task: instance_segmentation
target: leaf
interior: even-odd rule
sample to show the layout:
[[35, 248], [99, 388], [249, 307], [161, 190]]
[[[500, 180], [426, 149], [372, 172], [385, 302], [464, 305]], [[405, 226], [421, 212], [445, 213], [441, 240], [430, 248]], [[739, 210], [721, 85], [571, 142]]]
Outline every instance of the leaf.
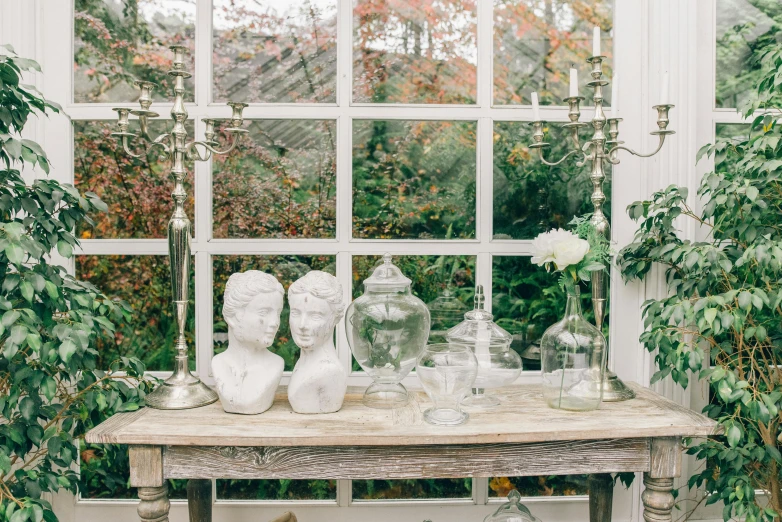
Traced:
[[76, 346], [74, 342], [69, 339], [65, 339], [61, 344], [58, 350], [61, 359], [67, 364], [76, 351]]
[[50, 402], [54, 397], [56, 392], [56, 383], [53, 377], [47, 375], [41, 382], [41, 391]]
[[20, 291], [24, 299], [31, 303], [34, 297], [34, 291], [33, 287], [31, 283], [25, 280], [20, 283]]
[[60, 255], [66, 258], [72, 257], [73, 253], [73, 249], [71, 245], [63, 240], [59, 240], [57, 243], [57, 249]]
[[4, 251], [10, 262], [17, 265], [21, 264], [23, 260], [24, 256], [24, 251], [19, 243], [15, 242], [9, 242]]
[[739, 307], [745, 310], [751, 309], [752, 297], [750, 293], [746, 291], [741, 291], [738, 296], [738, 301]]
[[746, 194], [747, 198], [751, 201], [753, 201], [757, 198], [759, 194], [759, 190], [755, 187], [753, 186], [749, 186], [746, 190]]
[[23, 397], [19, 404], [19, 410], [24, 419], [29, 422], [33, 422], [37, 417], [37, 409], [33, 400], [29, 397]]
[[733, 423], [728, 429], [726, 434], [728, 442], [731, 447], [735, 447], [741, 439], [741, 431], [737, 424]]
[[9, 310], [3, 314], [2, 320], [0, 322], [4, 328], [8, 328], [18, 320], [21, 315], [19, 311], [13, 310]]
[[709, 324], [710, 326], [716, 318], [718, 310], [715, 308], [707, 308], [704, 313], [704, 317]]

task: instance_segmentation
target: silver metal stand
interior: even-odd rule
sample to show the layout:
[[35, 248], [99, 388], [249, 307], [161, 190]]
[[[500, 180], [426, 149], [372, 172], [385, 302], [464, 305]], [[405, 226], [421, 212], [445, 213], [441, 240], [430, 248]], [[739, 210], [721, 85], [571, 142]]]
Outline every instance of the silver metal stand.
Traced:
[[[189, 371], [187, 345], [184, 331], [187, 317], [191, 253], [190, 249], [191, 225], [184, 209], [184, 203], [187, 197], [183, 183], [187, 172], [184, 164], [185, 158], [206, 162], [213, 154], [225, 154], [234, 149], [240, 134], [248, 132], [240, 128], [243, 122], [242, 111], [247, 105], [243, 103], [229, 103], [233, 110], [229, 128], [224, 131], [231, 136], [231, 143], [227, 149], [221, 151], [214, 148], [219, 144], [214, 140], [216, 119], [203, 119], [206, 125], [205, 140], [188, 142], [185, 124], [188, 114], [184, 105], [184, 80], [192, 75], [184, 70], [184, 59], [187, 49], [181, 46], [173, 46], [174, 59], [172, 69], [167, 73], [174, 78], [175, 99], [171, 112], [173, 127], [171, 131], [152, 139], [148, 132], [149, 119], [157, 117], [157, 113], [151, 110], [153, 82], [135, 82], [141, 91], [139, 102], [141, 109], [113, 108], [118, 114], [118, 132], [111, 135], [120, 138], [123, 150], [132, 157], [143, 157], [156, 147], [160, 147], [162, 157], [172, 162], [171, 175], [175, 184], [173, 193], [174, 211], [168, 225], [168, 241], [173, 302], [178, 331], [174, 373], [145, 398], [147, 406], [159, 409], [187, 409], [208, 405], [218, 400], [217, 394]], [[140, 136], [129, 131], [129, 115], [137, 116], [140, 126]], [[129, 140], [141, 138], [144, 151], [136, 155], [130, 149]]]
[[[639, 153], [621, 145], [625, 142], [618, 141], [620, 117], [607, 119], [603, 110], [603, 88], [610, 83], [603, 79], [602, 68], [603, 56], [594, 56], [586, 60], [592, 65], [591, 80], [588, 85], [594, 89], [594, 101], [595, 111], [592, 120], [588, 123], [579, 122], [580, 114], [579, 101], [586, 99], [580, 96], [565, 98], [569, 105], [569, 122], [562, 126], [568, 130], [575, 147], [559, 160], [555, 162], [546, 161], [543, 157], [543, 149], [551, 145], [543, 141], [545, 121], [535, 121], [531, 123], [533, 127], [533, 142], [529, 148], [537, 149], [540, 160], [545, 164], [551, 166], [558, 165], [571, 156], [581, 155], [582, 159], [576, 163], [579, 168], [591, 162], [590, 177], [593, 187], [591, 198], [594, 209], [591, 219], [592, 225], [610, 240], [610, 225], [602, 209], [606, 197], [603, 191], [603, 183], [605, 179], [604, 162], [614, 165], [619, 163], [616, 153], [621, 149], [640, 157], [650, 157], [660, 151], [667, 135], [674, 134], [673, 130], [668, 130], [668, 111], [675, 106], [669, 104], [657, 105], [653, 107], [658, 113], [657, 123], [659, 129], [650, 133], [659, 136], [659, 144], [656, 150], [648, 154]], [[592, 275], [592, 298], [596, 326], [601, 332], [606, 312], [607, 284], [608, 274], [600, 270]], [[603, 382], [603, 401], [615, 402], [635, 398], [635, 393], [619, 379], [613, 371], [606, 369]], [[593, 128], [593, 137], [580, 146], [578, 130], [590, 124]], [[603, 130], [608, 122], [608, 138]]]

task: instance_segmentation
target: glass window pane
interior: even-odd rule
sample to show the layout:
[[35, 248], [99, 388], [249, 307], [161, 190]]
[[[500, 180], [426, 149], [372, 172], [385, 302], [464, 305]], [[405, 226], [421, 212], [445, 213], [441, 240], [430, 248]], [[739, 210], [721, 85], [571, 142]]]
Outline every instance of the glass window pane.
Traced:
[[337, 488], [335, 480], [297, 480], [282, 479], [278, 480], [216, 480], [216, 499], [221, 500], [332, 500], [336, 499]]
[[332, 120], [253, 120], [246, 128], [250, 131], [249, 138], [242, 138], [241, 145], [225, 156], [216, 156], [213, 160], [213, 208], [214, 236], [220, 238], [333, 238], [336, 230], [336, 122]]
[[[393, 262], [412, 282], [412, 293], [428, 305], [447, 292], [462, 302], [468, 309], [472, 309], [475, 284], [475, 256], [460, 256], [407, 255], [393, 257]], [[371, 275], [376, 267], [382, 263], [382, 256], [352, 256], [353, 285], [352, 293], [353, 300], [364, 293], [363, 281]], [[442, 342], [443, 331], [434, 331], [430, 333], [430, 342]], [[362, 371], [360, 365], [352, 358], [352, 371]]]
[[383, 121], [355, 120], [353, 125], [353, 237], [379, 239], [455, 239], [475, 237], [476, 187], [476, 139], [477, 123], [469, 121], [409, 121], [391, 120]]
[[[591, 200], [592, 187], [587, 166], [578, 168], [573, 161], [567, 160], [560, 166], [550, 167], [540, 162], [535, 151], [527, 148], [532, 141], [532, 129], [528, 122], [494, 122], [494, 204], [493, 239], [531, 239], [540, 233], [552, 228], [565, 228], [574, 216], [594, 212]], [[558, 125], [551, 124], [545, 129], [548, 134], [547, 141], [553, 145], [543, 153], [548, 158], [559, 159], [569, 150], [564, 130]], [[602, 186], [607, 198], [602, 207], [610, 221], [611, 201], [611, 169], [606, 167], [606, 180]]]
[[[546, 272], [545, 268], [533, 264], [528, 256], [492, 256], [492, 311], [495, 322], [514, 335], [512, 346], [522, 358], [523, 371], [540, 371], [540, 339], [545, 330], [562, 318], [565, 308], [566, 296], [559, 284], [559, 274]], [[582, 287], [582, 308], [584, 317], [594, 324], [594, 314], [590, 299], [591, 287]], [[603, 327], [603, 333], [607, 338], [610, 318], [610, 301], [609, 301]]]
[[[566, 105], [562, 100], [569, 95], [569, 69], [573, 63], [579, 72], [579, 94], [588, 98], [584, 103], [591, 104], [592, 90], [586, 86], [591, 68], [586, 59], [592, 55], [592, 28], [599, 25], [602, 31], [601, 52], [607, 58], [603, 65], [603, 72], [608, 78], [612, 78], [613, 46], [611, 35], [613, 23], [613, 0], [494, 0], [494, 37], [493, 78], [494, 90], [493, 99], [495, 104], [530, 105], [530, 92], [538, 91], [541, 104]], [[604, 96], [610, 104], [611, 88], [604, 88]]]
[[761, 76], [761, 68], [756, 59], [771, 47], [779, 45], [777, 39], [782, 27], [782, 5], [779, 1], [756, 0], [719, 0], [716, 4], [716, 107], [721, 108], [741, 107]]
[[[168, 256], [160, 255], [79, 255], [75, 261], [75, 276], [79, 279], [92, 283], [111, 298], [124, 300], [133, 308], [129, 321], [117, 325], [114, 341], [99, 340], [97, 346], [99, 354], [98, 368], [108, 368], [111, 362], [123, 356], [137, 357], [145, 363], [148, 371], [170, 371], [174, 369], [174, 344], [177, 334], [177, 327], [173, 312]], [[189, 286], [190, 306], [185, 330], [189, 352], [191, 370], [195, 370], [194, 345], [194, 270], [191, 269]]]
[[336, 103], [336, 56], [337, 0], [256, 0], [252, 1], [214, 0], [213, 79], [215, 101], [230, 100], [261, 103]]
[[[109, 213], [97, 213], [90, 216], [97, 222], [95, 227], [83, 224], [76, 230], [80, 238], [166, 238], [167, 224], [173, 212], [171, 193], [174, 186], [169, 174], [170, 164], [166, 161], [158, 160], [158, 147], [145, 157], [135, 159], [124, 152], [119, 141], [109, 134], [116, 131], [116, 122], [102, 121], [74, 121], [74, 180], [78, 190], [94, 192], [109, 206]], [[193, 227], [194, 192], [191, 175], [185, 177], [185, 189], [189, 196], [184, 206]], [[153, 120], [150, 125], [150, 133], [154, 136], [166, 132], [170, 124], [163, 120]], [[130, 132], [138, 132], [137, 120], [131, 120]], [[186, 161], [187, 170], [192, 174], [194, 166], [193, 161]], [[192, 137], [193, 121], [188, 120], [186, 127]], [[132, 152], [137, 153], [141, 150], [133, 147]]]
[[[213, 256], [213, 298], [214, 314], [213, 318], [214, 344], [214, 355], [223, 352], [227, 347], [228, 341], [227, 326], [222, 316], [223, 296], [226, 283], [231, 274], [248, 270], [259, 270], [274, 275], [286, 290], [291, 284], [311, 270], [321, 270], [335, 275], [336, 256], [298, 255], [246, 256], [230, 255], [230, 256]], [[288, 322], [289, 312], [287, 299], [285, 299], [279, 328], [274, 343], [270, 350], [283, 358], [285, 362], [285, 371], [292, 371], [299, 356], [299, 350], [292, 338]]]
[[472, 478], [459, 478], [457, 479], [409, 479], [387, 480], [352, 480], [352, 497], [354, 501], [379, 500], [391, 500], [402, 499], [411, 500], [465, 498], [472, 498]]
[[[154, 93], [154, 100], [173, 100], [173, 80], [166, 73], [170, 68], [173, 56], [168, 47], [172, 45], [184, 45], [191, 51], [187, 67], [190, 72], [194, 72], [194, 59], [192, 53], [194, 49], [195, 31], [196, 3], [190, 0], [75, 0], [74, 41], [74, 102], [126, 103], [138, 100], [139, 91], [133, 84], [134, 80], [154, 81], [159, 86]], [[194, 80], [185, 80], [186, 92], [186, 101], [193, 101]]]
[[511, 477], [494, 477], [489, 479], [489, 497], [506, 497], [513, 489], [518, 490], [521, 495], [525, 497], [548, 496], [563, 496], [588, 495], [588, 475], [565, 475], [559, 476]]
[[423, 0], [419, 2], [380, 2], [372, 0], [354, 0], [353, 66], [353, 101], [364, 103], [473, 104], [476, 98], [477, 54], [477, 2]]

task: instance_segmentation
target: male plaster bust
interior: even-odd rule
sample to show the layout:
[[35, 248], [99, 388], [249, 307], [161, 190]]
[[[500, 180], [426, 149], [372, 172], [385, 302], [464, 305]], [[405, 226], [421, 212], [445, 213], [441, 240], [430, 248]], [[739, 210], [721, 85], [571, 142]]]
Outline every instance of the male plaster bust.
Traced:
[[296, 364], [288, 386], [288, 397], [293, 410], [298, 413], [329, 413], [338, 411], [342, 405], [347, 385], [346, 372], [338, 360], [334, 342], [334, 328], [343, 315], [345, 309], [342, 287], [336, 277], [322, 271], [311, 271], [291, 285], [288, 291], [288, 298], [290, 310], [290, 327], [294, 341], [301, 351], [300, 358]]
[[283, 358], [267, 350], [272, 344], [280, 324], [280, 315], [283, 307], [284, 289], [274, 276], [255, 270], [232, 274], [226, 285], [224, 294], [223, 317], [227, 324], [229, 341], [227, 350], [212, 359], [212, 372], [217, 384], [217, 391], [225, 412], [244, 414], [259, 414], [271, 407], [284, 367]]

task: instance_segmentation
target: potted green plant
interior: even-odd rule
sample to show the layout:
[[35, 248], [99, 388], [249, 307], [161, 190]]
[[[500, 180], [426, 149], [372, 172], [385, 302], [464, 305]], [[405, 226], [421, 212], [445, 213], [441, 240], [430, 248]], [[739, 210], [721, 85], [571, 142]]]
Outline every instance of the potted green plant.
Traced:
[[[97, 368], [96, 338], [113, 338], [114, 323], [131, 313], [127, 304], [112, 301], [92, 285], [73, 278], [64, 267], [51, 263], [50, 253], [55, 251], [69, 259], [78, 243], [73, 231], [80, 223], [92, 223], [88, 214], [106, 207], [94, 194], [81, 195], [75, 187], [45, 178], [27, 182], [17, 167], [38, 167], [48, 174], [49, 162], [39, 144], [20, 136], [29, 115], [60, 111], [59, 107], [43, 97], [34, 87], [21, 83], [22, 71], [41, 71], [36, 62], [19, 57], [9, 45], [0, 47], [0, 520], [12, 522], [50, 522], [58, 519], [42, 495], [62, 489], [77, 492], [78, 475], [74, 468], [79, 456], [79, 440], [87, 430], [116, 412], [139, 409], [150, 384], [143, 380], [144, 366], [138, 359], [121, 358], [106, 368]], [[118, 452], [118, 446], [106, 446], [106, 453]]]
[[[689, 487], [704, 487], [707, 504], [724, 501], [723, 518], [742, 517], [749, 522], [778, 519], [782, 511], [780, 432], [782, 388], [782, 214], [782, 133], [780, 129], [782, 70], [782, 47], [776, 44], [759, 57], [763, 72], [755, 97], [743, 111], [746, 118], [755, 116], [743, 137], [702, 147], [697, 158], [714, 155], [715, 170], [703, 176], [698, 191], [702, 211], [689, 204], [687, 187], [671, 186], [629, 206], [628, 213], [641, 223], [633, 241], [619, 252], [618, 262], [625, 280], [644, 279], [655, 264], [663, 268], [670, 295], [647, 301], [642, 308], [646, 329], [640, 340], [655, 357], [658, 368], [651, 381], [669, 377], [685, 388], [692, 374], [708, 382], [711, 397], [703, 412], [718, 421], [724, 435], [689, 442], [688, 452], [701, 460], [702, 468], [689, 479]], [[682, 220], [692, 220], [709, 234], [704, 242], [680, 238], [678, 227]]]

